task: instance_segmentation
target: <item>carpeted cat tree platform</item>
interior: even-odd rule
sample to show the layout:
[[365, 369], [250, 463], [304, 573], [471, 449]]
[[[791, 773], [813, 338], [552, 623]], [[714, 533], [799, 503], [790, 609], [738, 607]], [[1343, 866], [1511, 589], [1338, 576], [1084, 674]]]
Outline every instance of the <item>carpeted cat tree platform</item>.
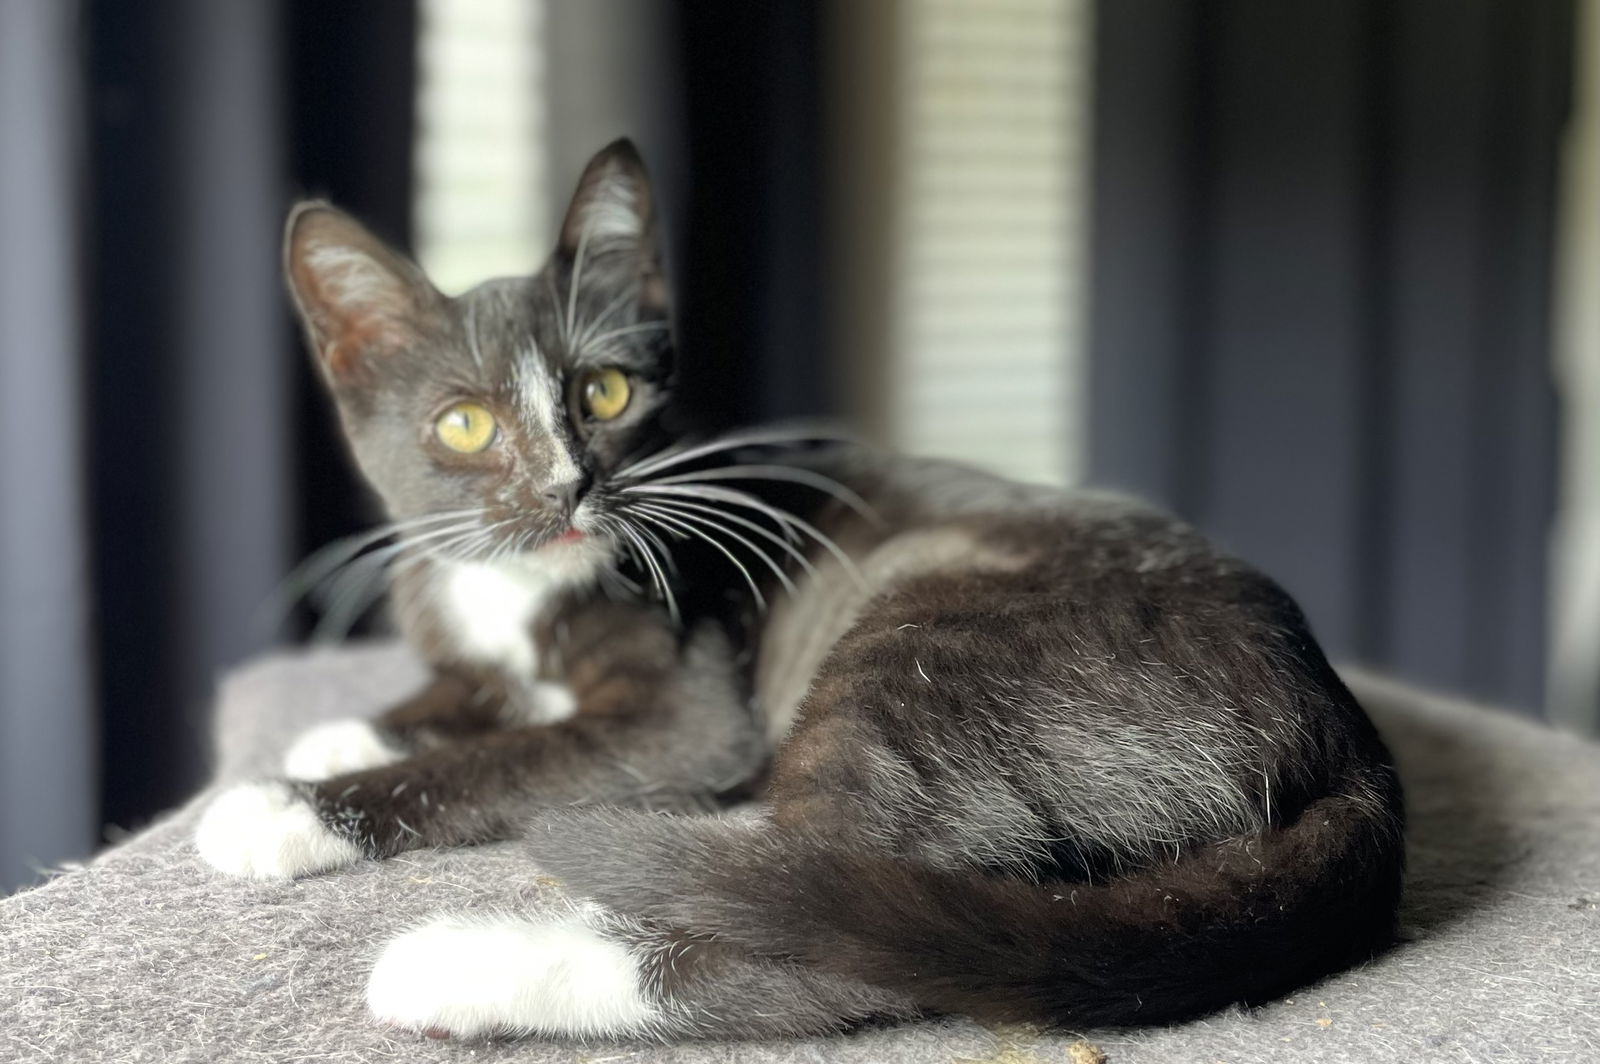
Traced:
[[[91, 863], [0, 903], [0, 1061], [334, 1061], [705, 1062], [852, 1061], [867, 1064], [1025, 1064], [1100, 1060], [1118, 1064], [1142, 1062], [1574, 1062], [1600, 1062], [1600, 747], [1509, 718], [1357, 676], [1351, 680], [1399, 759], [1410, 812], [1410, 873], [1403, 913], [1404, 941], [1385, 957], [1255, 1011], [1236, 1010], [1172, 1029], [1059, 1033], [985, 1028], [960, 1019], [864, 1030], [840, 1037], [770, 1043], [584, 1046], [533, 1042], [438, 1042], [379, 1028], [365, 1014], [362, 991], [370, 964], [389, 935], [442, 909], [536, 909], [562, 903], [555, 884], [518, 869], [509, 846], [414, 854], [324, 877], [267, 886], [227, 879], [199, 863], [190, 838], [207, 794]], [[372, 712], [417, 685], [423, 673], [403, 651], [387, 646], [279, 657], [242, 670], [224, 682], [218, 718], [218, 781], [270, 775], [289, 737], [321, 719]]]

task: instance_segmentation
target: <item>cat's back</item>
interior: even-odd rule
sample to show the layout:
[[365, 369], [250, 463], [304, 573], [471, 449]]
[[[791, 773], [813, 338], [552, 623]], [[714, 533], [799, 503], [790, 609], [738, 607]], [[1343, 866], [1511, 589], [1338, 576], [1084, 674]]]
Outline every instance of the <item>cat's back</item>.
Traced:
[[[878, 526], [827, 506], [816, 520], [854, 547], [854, 572], [821, 579], [774, 609], [759, 660], [757, 691], [774, 739], [787, 736], [800, 764], [831, 763], [825, 790], [863, 795], [863, 810], [907, 849], [935, 859], [973, 859], [1031, 876], [1044, 866], [1089, 874], [1172, 847], [1258, 831], [1359, 774], [1382, 773], [1386, 755], [1359, 707], [1329, 667], [1293, 600], [1274, 581], [1161, 511], [1118, 495], [1018, 485], [955, 465], [877, 455], [837, 458], [830, 472], [875, 506]], [[785, 773], [777, 776], [793, 802], [818, 783], [814, 771]], [[943, 809], [942, 826], [928, 824], [917, 809]], [[1037, 841], [1072, 837], [1071, 853]]]
[[[811, 466], [846, 485], [872, 507], [872, 521], [834, 500], [809, 516], [846, 557], [813, 550], [814, 577], [777, 602], [766, 622], [757, 669], [757, 692], [774, 735], [788, 729], [804, 693], [843, 674], [875, 674], [894, 685], [909, 668], [911, 682], [933, 683], [927, 664], [936, 657], [953, 667], [943, 680], [998, 690], [991, 677], [1027, 677], [1033, 685], [1100, 702], [1121, 693], [1124, 701], [1195, 702], [1216, 706], [1284, 701], [1324, 685], [1325, 664], [1296, 605], [1273, 580], [1218, 548], [1185, 522], [1120, 494], [1026, 485], [948, 462], [909, 458], [858, 448], [811, 457]], [[909, 645], [926, 646], [915, 661], [900, 661]]]

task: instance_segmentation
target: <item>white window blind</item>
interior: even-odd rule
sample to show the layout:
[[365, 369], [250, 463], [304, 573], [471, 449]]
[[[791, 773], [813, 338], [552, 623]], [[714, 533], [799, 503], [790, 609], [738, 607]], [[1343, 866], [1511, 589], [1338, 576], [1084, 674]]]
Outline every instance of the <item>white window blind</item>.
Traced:
[[898, 7], [895, 120], [898, 145], [889, 332], [894, 369], [886, 413], [892, 442], [911, 452], [960, 459], [1022, 479], [1068, 483], [1081, 471], [1083, 290], [1090, 4], [1084, 0], [909, 0]]
[[452, 294], [489, 277], [532, 272], [548, 251], [543, 64], [544, 0], [422, 0], [420, 9], [418, 125], [415, 148], [414, 240], [421, 264], [441, 289]]

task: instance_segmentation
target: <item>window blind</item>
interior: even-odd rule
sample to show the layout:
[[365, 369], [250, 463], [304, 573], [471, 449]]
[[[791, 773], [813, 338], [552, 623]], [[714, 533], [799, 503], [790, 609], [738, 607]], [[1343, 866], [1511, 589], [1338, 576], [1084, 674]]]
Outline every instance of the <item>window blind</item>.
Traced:
[[415, 151], [416, 187], [414, 213], [416, 252], [425, 270], [443, 291], [454, 293], [488, 277], [532, 272], [548, 250], [545, 94], [543, 90], [545, 0], [423, 0], [420, 7], [418, 117]]
[[1082, 466], [1083, 287], [1090, 4], [1085, 0], [908, 0], [898, 6], [895, 118], [899, 148], [890, 269], [892, 385], [886, 390], [888, 431], [895, 444], [913, 452], [960, 459], [1023, 479], [1063, 483], [1078, 479]]

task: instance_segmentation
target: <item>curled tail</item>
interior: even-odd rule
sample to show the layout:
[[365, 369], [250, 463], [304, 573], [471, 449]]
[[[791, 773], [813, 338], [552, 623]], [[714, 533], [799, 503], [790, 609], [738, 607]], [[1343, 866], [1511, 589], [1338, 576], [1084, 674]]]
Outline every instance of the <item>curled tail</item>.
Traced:
[[1398, 796], [1391, 784], [1320, 798], [1284, 827], [1195, 849], [1174, 862], [1100, 883], [1040, 883], [951, 870], [867, 852], [762, 820], [669, 817], [619, 811], [570, 812], [545, 822], [530, 838], [535, 861], [574, 891], [618, 912], [765, 955], [798, 959], [807, 966], [903, 995], [923, 1010], [964, 1013], [981, 1019], [1092, 1026], [1174, 1022], [1235, 1003], [1263, 1002], [1325, 974], [1367, 959], [1391, 940], [1403, 861]]

